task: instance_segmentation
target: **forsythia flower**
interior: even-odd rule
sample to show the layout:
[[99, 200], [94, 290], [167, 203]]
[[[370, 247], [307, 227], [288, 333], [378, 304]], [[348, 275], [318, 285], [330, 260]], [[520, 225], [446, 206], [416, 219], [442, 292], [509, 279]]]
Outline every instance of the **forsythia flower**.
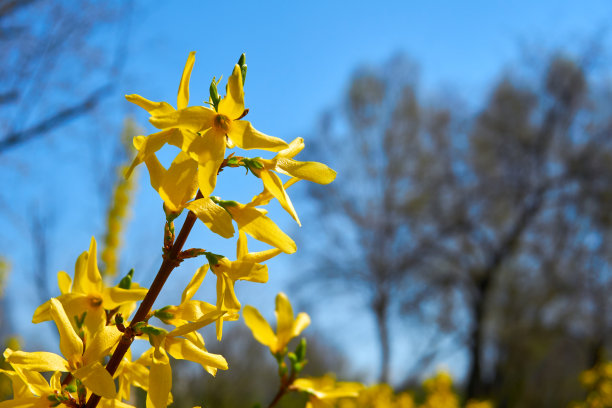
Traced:
[[301, 224], [289, 197], [286, 192], [282, 181], [274, 172], [281, 173], [299, 179], [306, 180], [321, 184], [329, 184], [336, 178], [336, 172], [324, 164], [316, 162], [301, 162], [292, 159], [304, 148], [304, 143], [303, 138], [296, 138], [287, 148], [281, 151], [272, 159], [258, 159], [263, 166], [263, 169], [252, 169], [262, 180], [265, 190], [275, 197], [281, 205], [296, 221], [300, 226]]
[[[237, 244], [237, 257], [236, 261], [230, 261], [226, 258], [219, 259], [217, 264], [211, 266], [213, 272], [217, 277], [217, 309], [235, 312], [239, 311], [241, 306], [236, 296], [234, 289], [234, 285], [237, 280], [265, 283], [268, 279], [268, 269], [266, 265], [260, 264], [282, 252], [277, 248], [264, 251], [252, 253], [248, 253], [247, 240], [246, 235], [242, 232], [240, 232]], [[222, 319], [217, 322], [217, 339], [221, 341], [222, 335]]]
[[[138, 95], [126, 95], [127, 99], [148, 111], [151, 115], [150, 122], [162, 131], [147, 137], [139, 136], [133, 141], [138, 153], [128, 173], [141, 162], [146, 162], [150, 172], [152, 185], [160, 194], [171, 210], [177, 211], [198, 191], [193, 189], [195, 179], [205, 198], [214, 191], [218, 171], [224, 159], [226, 144], [234, 144], [243, 149], [260, 149], [278, 151], [287, 147], [287, 143], [281, 139], [266, 135], [254, 129], [249, 121], [239, 120], [249, 111], [244, 108], [243, 78], [240, 67], [236, 64], [228, 82], [226, 95], [218, 104], [218, 111], [204, 106], [187, 107], [189, 95], [189, 81], [196, 53], [192, 52], [189, 56], [179, 87], [176, 110], [164, 102], [152, 102]], [[167, 171], [162, 167], [153, 154], [167, 143], [178, 147], [186, 154], [179, 154]], [[177, 187], [176, 178], [182, 179], [184, 187]]]
[[[62, 271], [58, 272], [58, 285], [62, 295], [56, 298], [63, 306], [68, 316], [73, 317], [80, 317], [85, 311], [84, 326], [90, 336], [94, 334], [106, 325], [106, 310], [117, 308], [133, 309], [136, 301], [142, 300], [147, 293], [147, 289], [141, 288], [133, 282], [130, 289], [124, 289], [118, 286], [109, 288], [105, 286], [99, 271], [97, 261], [96, 240], [92, 237], [89, 250], [81, 254], [76, 262], [74, 277], [74, 282], [66, 272]], [[32, 321], [34, 323], [51, 320], [50, 305], [52, 301], [47, 301], [36, 309]]]
[[60, 349], [65, 359], [53, 353], [47, 352], [32, 352], [14, 351], [10, 349], [5, 350], [4, 357], [12, 365], [32, 371], [43, 372], [53, 371], [70, 372], [73, 376], [82, 381], [87, 388], [99, 395], [108, 398], [114, 398], [116, 393], [115, 385], [110, 375], [100, 362], [118, 342], [122, 334], [113, 326], [103, 326], [99, 328], [85, 346], [84, 342], [75, 331], [62, 305], [58, 300], [53, 298], [49, 302], [50, 314], [57, 326], [60, 337]]
[[309, 401], [305, 408], [333, 408], [336, 400], [342, 398], [353, 397], [357, 397], [363, 386], [362, 384], [350, 382], [336, 382], [334, 378], [330, 376], [326, 376], [319, 378], [299, 378], [293, 382], [292, 388], [309, 394]]
[[364, 407], [373, 408], [417, 408], [410, 394], [404, 392], [397, 395], [395, 395], [391, 386], [384, 384], [379, 384], [362, 389], [357, 399], [344, 399], [339, 402], [339, 408], [359, 408]]
[[[212, 375], [216, 374], [217, 369], [227, 370], [228, 366], [226, 360], [220, 355], [207, 352], [203, 344], [196, 344], [202, 339], [190, 336], [194, 331], [217, 320], [224, 313], [216, 311], [208, 314], [197, 321], [180, 326], [168, 333], [150, 336], [150, 341], [153, 347], [144, 353], [139, 360], [145, 365], [150, 366], [148, 383], [149, 389], [147, 396], [147, 408], [153, 408], [166, 407], [169, 399], [172, 382], [172, 375], [168, 353], [176, 359], [186, 359], [200, 364], [208, 372]], [[189, 338], [182, 338], [178, 336], [184, 336]]]
[[440, 372], [435, 376], [427, 380], [422, 384], [428, 395], [426, 400], [422, 407], [425, 408], [459, 408], [459, 401], [457, 396], [452, 389], [452, 377], [447, 372]]
[[276, 297], [276, 306], [275, 313], [277, 321], [276, 335], [268, 323], [256, 309], [250, 306], [245, 306], [243, 313], [246, 325], [250, 328], [256, 340], [269, 347], [272, 353], [282, 352], [291, 340], [299, 335], [310, 323], [310, 318], [306, 313], [302, 312], [294, 319], [293, 311], [290, 303], [287, 297], [284, 293], [279, 293]]

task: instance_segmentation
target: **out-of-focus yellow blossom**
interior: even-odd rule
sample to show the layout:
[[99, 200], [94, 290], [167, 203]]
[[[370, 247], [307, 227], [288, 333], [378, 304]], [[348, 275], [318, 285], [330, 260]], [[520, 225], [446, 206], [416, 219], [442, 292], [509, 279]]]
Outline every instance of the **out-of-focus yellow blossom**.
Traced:
[[[224, 356], [207, 352], [203, 344], [196, 344], [197, 340], [189, 335], [196, 330], [217, 320], [224, 312], [214, 311], [195, 322], [183, 325], [168, 333], [150, 336], [150, 341], [153, 347], [144, 353], [138, 361], [145, 365], [150, 367], [148, 383], [149, 387], [146, 404], [148, 408], [166, 407], [168, 403], [172, 384], [172, 374], [168, 354], [177, 359], [185, 359], [198, 363], [208, 372], [212, 375], [216, 374], [217, 369], [227, 370], [228, 366]], [[178, 336], [188, 337], [183, 338]]]
[[401, 393], [395, 396], [393, 389], [388, 384], [380, 384], [361, 389], [357, 398], [339, 400], [338, 408], [413, 408], [417, 408], [410, 394], [406, 393]]
[[287, 297], [284, 293], [279, 293], [276, 297], [276, 304], [275, 313], [277, 322], [276, 335], [268, 323], [262, 316], [257, 309], [251, 306], [245, 306], [243, 313], [246, 325], [250, 328], [256, 340], [270, 348], [272, 353], [277, 353], [282, 352], [291, 340], [299, 335], [310, 323], [310, 318], [306, 313], [302, 312], [294, 319], [293, 311], [290, 303]]
[[484, 400], [481, 401], [477, 400], [470, 400], [466, 402], [465, 408], [494, 408], [494, 404], [492, 402]]
[[336, 400], [349, 397], [357, 397], [363, 388], [363, 384], [351, 382], [336, 382], [334, 377], [329, 375], [318, 378], [299, 378], [294, 381], [291, 388], [300, 391], [305, 392], [309, 394], [309, 401], [306, 406], [308, 408], [334, 408]]
[[105, 369], [100, 362], [118, 342], [122, 334], [113, 326], [101, 326], [85, 344], [74, 329], [62, 305], [56, 298], [49, 300], [49, 309], [51, 317], [57, 325], [60, 337], [60, 350], [65, 358], [51, 352], [32, 352], [14, 351], [10, 349], [5, 349], [4, 356], [10, 364], [30, 371], [43, 372], [54, 371], [69, 372], [75, 377], [81, 380], [88, 389], [103, 397], [114, 398], [116, 394], [115, 385], [110, 375]]
[[[122, 289], [118, 285], [110, 288], [105, 286], [98, 268], [97, 260], [96, 241], [92, 236], [89, 250], [82, 253], [78, 258], [75, 265], [74, 282], [66, 272], [62, 271], [58, 272], [58, 285], [62, 294], [57, 298], [62, 304], [72, 324], [76, 327], [74, 317], [80, 317], [85, 311], [84, 328], [90, 337], [106, 325], [106, 310], [111, 310], [117, 308], [127, 316], [134, 307], [137, 301], [142, 300], [147, 293], [147, 289], [139, 287], [136, 283], [132, 283], [130, 289]], [[50, 305], [51, 301], [47, 301], [36, 309], [32, 321], [36, 323], [51, 320]]]
[[592, 368], [581, 373], [580, 378], [580, 382], [587, 392], [585, 400], [576, 402], [569, 405], [570, 408], [597, 408], [612, 407], [612, 362], [608, 361], [602, 361]]
[[[235, 294], [234, 285], [237, 280], [264, 283], [268, 281], [268, 270], [267, 265], [260, 264], [279, 254], [282, 251], [276, 248], [258, 252], [249, 253], [248, 250], [246, 235], [240, 231], [237, 246], [237, 257], [236, 261], [230, 261], [226, 258], [219, 259], [217, 265], [211, 265], [211, 268], [217, 277], [217, 309], [236, 313], [242, 307]], [[220, 341], [222, 337], [222, 318], [217, 323], [217, 339]]]
[[259, 159], [259, 162], [263, 165], [263, 169], [253, 169], [254, 173], [258, 175], [262, 180], [265, 190], [277, 199], [281, 205], [296, 221], [300, 226], [301, 224], [289, 197], [279, 176], [273, 172], [276, 172], [293, 177], [297, 179], [306, 180], [321, 184], [329, 184], [336, 178], [336, 172], [324, 164], [316, 162], [301, 162], [292, 159], [304, 148], [304, 143], [303, 138], [297, 138], [291, 142], [287, 148], [282, 150], [272, 159]]
[[427, 396], [422, 408], [459, 408], [459, 400], [452, 387], [452, 377], [446, 372], [440, 372], [434, 376], [424, 381], [423, 386], [427, 394]]

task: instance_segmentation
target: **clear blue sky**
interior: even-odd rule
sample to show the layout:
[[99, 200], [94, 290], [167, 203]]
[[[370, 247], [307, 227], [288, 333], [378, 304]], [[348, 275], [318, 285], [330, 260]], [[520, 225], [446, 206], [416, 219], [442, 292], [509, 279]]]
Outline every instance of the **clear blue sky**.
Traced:
[[[318, 1], [216, 2], [194, 0], [179, 2], [136, 2], [128, 44], [128, 58], [118, 95], [110, 102], [130, 113], [150, 132], [145, 112], [133, 107], [123, 99], [123, 94], [137, 93], [153, 100], [175, 101], [178, 83], [188, 53], [194, 49], [197, 53], [191, 84], [192, 104], [207, 98], [211, 76], [227, 75], [241, 53], [246, 52], [249, 67], [246, 88], [247, 107], [251, 109], [248, 117], [259, 130], [290, 140], [312, 130], [319, 114], [325, 108], [339, 103], [352, 72], [361, 65], [378, 65], [398, 53], [406, 53], [419, 64], [421, 83], [426, 92], [433, 92], [441, 86], [454, 88], [473, 108], [484, 97], [487, 87], [502, 71], [520, 58], [525, 48], [536, 54], [558, 48], [579, 49], [596, 37], [607, 50], [610, 42], [608, 22], [612, 16], [612, 3], [607, 1], [426, 1]], [[142, 253], [158, 254], [160, 227], [150, 220], [159, 220], [159, 202], [144, 177], [137, 199], [138, 212], [134, 214], [126, 249], [140, 252], [126, 257], [143, 270], [155, 269], [158, 260], [143, 260]], [[367, 317], [356, 327], [350, 327], [346, 316], [359, 311], [354, 309], [334, 316], [313, 316], [317, 329], [353, 350], [369, 350], [356, 361], [359, 369], [378, 363], [371, 319]], [[66, 247], [65, 254], [52, 257], [51, 271], [65, 269], [71, 273], [77, 254], [88, 247], [88, 236], [101, 234], [103, 220], [82, 216], [58, 229], [57, 235], [76, 237]], [[249, 291], [246, 284], [238, 286], [242, 301], [261, 307], [271, 316], [274, 292], [286, 289], [290, 280], [282, 269], [291, 265], [291, 257], [270, 263], [271, 281], [263, 291]], [[11, 259], [14, 271], [9, 298], [17, 311], [29, 317], [34, 307], [25, 296], [16, 296], [23, 283], [18, 277], [18, 271], [32, 269], [27, 248], [19, 248]], [[24, 177], [58, 200], [67, 185], [83, 183], [76, 174], [67, 173], [52, 181], [56, 185], [41, 185], [51, 180], [40, 180], [45, 165], [29, 164], [29, 172]], [[175, 302], [190, 273], [188, 265], [168, 289], [167, 302]], [[95, 205], [68, 198], [69, 205], [61, 211], [92, 211]], [[444, 362], [460, 375], [465, 364], [460, 353]], [[281, 224], [299, 239], [304, 239], [288, 217], [281, 216]], [[27, 336], [36, 334], [38, 329], [20, 322], [17, 328]], [[225, 252], [231, 255], [234, 247], [229, 245]], [[249, 198], [250, 191], [240, 193]]]

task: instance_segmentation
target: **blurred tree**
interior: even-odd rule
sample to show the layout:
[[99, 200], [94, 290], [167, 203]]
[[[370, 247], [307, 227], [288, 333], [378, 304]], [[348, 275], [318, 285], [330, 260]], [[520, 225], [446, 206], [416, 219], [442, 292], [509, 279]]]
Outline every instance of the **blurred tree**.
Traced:
[[[128, 24], [129, 19], [123, 18], [131, 8], [131, 1], [125, 2], [88, 0], [79, 2], [39, 0], [0, 0], [0, 56], [3, 62], [0, 71], [0, 153], [34, 138], [38, 138], [75, 118], [89, 113], [110, 91], [124, 62]], [[114, 43], [99, 39], [101, 30], [115, 29], [118, 34]]]
[[[388, 381], [392, 340], [391, 321], [399, 317], [418, 317], [414, 330], [436, 324], [438, 328], [463, 338], [470, 360], [466, 384], [466, 398], [491, 395], [511, 406], [557, 406], [575, 397], [577, 372], [592, 365], [586, 345], [603, 346], [610, 326], [606, 292], [610, 287], [609, 231], [612, 203], [609, 188], [612, 183], [611, 97], [596, 77], [589, 77], [588, 64], [555, 53], [536, 75], [525, 78], [506, 75], [494, 86], [491, 95], [473, 121], [452, 98], [425, 104], [419, 99], [413, 66], [397, 58], [382, 68], [357, 71], [351, 82], [343, 109], [324, 116], [317, 155], [328, 153], [328, 163], [339, 172], [339, 179], [324, 191], [313, 186], [311, 191], [320, 207], [318, 228], [325, 228], [331, 242], [319, 243], [317, 274], [326, 282], [342, 282], [343, 287], [361, 289], [376, 320], [381, 351], [380, 381]], [[564, 382], [574, 380], [575, 386], [554, 393], [544, 392]], [[435, 353], [435, 341], [428, 352]]]

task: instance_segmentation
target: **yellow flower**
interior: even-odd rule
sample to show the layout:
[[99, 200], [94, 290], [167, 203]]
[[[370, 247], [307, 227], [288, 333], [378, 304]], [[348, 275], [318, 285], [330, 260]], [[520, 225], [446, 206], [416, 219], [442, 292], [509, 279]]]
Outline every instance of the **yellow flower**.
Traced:
[[50, 299], [49, 304], [50, 314], [57, 326], [60, 337], [60, 350], [65, 358], [51, 352], [32, 352], [14, 351], [10, 349], [5, 349], [4, 356], [9, 363], [31, 371], [43, 372], [54, 371], [69, 372], [75, 377], [81, 380], [86, 387], [93, 392], [103, 397], [114, 398], [116, 393], [115, 386], [111, 376], [100, 362], [118, 342], [122, 334], [113, 326], [102, 326], [85, 345], [83, 341], [74, 330], [62, 305], [57, 299]]
[[213, 231], [226, 238], [233, 236], [234, 231], [232, 220], [236, 221], [239, 230], [243, 231], [250, 235], [254, 238], [277, 248], [286, 253], [294, 253], [296, 250], [295, 242], [280, 229], [271, 219], [266, 216], [267, 211], [263, 209], [257, 208], [251, 203], [245, 205], [234, 201], [228, 201], [222, 202], [215, 197], [216, 201], [222, 204], [221, 206], [214, 202], [212, 198], [204, 198], [192, 201], [186, 207], [190, 210]]
[[305, 392], [309, 394], [309, 402], [306, 407], [309, 408], [330, 408], [334, 407], [334, 401], [340, 398], [357, 397], [363, 388], [363, 384], [351, 382], [336, 382], [332, 376], [326, 376], [319, 378], [300, 378], [295, 380], [292, 386], [293, 389]]
[[[172, 374], [168, 354], [177, 359], [185, 359], [198, 363], [208, 372], [212, 375], [216, 374], [217, 369], [227, 370], [228, 366], [224, 356], [207, 352], [203, 343], [199, 344], [201, 336], [197, 338], [190, 336], [196, 330], [217, 320], [224, 312], [215, 311], [208, 314], [197, 321], [180, 326], [171, 332], [149, 337], [153, 347], [144, 353], [139, 359], [145, 366], [150, 366], [148, 383], [149, 387], [146, 404], [147, 408], [158, 408], [167, 406], [172, 385]], [[182, 339], [179, 335], [187, 337]]]
[[[246, 235], [240, 231], [237, 245], [237, 257], [236, 261], [230, 261], [226, 258], [219, 259], [217, 265], [211, 265], [212, 270], [217, 277], [217, 309], [232, 312], [236, 312], [240, 310], [241, 306], [235, 294], [234, 285], [237, 280], [264, 283], [268, 281], [268, 270], [266, 265], [260, 264], [282, 252], [277, 248], [264, 251], [252, 253], [248, 253], [247, 240]], [[221, 318], [217, 323], [217, 339], [221, 341], [222, 335], [222, 322]]]
[[[184, 157], [176, 158], [185, 166], [192, 166], [188, 169], [182, 168], [180, 173], [183, 178], [192, 180], [194, 171], [191, 167], [196, 167], [198, 185], [204, 196], [210, 195], [215, 187], [218, 170], [224, 159], [226, 145], [235, 146], [245, 149], [260, 149], [278, 151], [287, 147], [287, 143], [278, 138], [266, 135], [254, 129], [250, 122], [241, 119], [247, 112], [244, 107], [243, 79], [240, 67], [236, 64], [228, 82], [226, 96], [218, 103], [218, 112], [205, 106], [197, 106], [187, 107], [189, 96], [189, 81], [195, 58], [195, 53], [191, 52], [180, 82], [176, 110], [166, 102], [152, 102], [138, 95], [126, 95], [127, 99], [151, 113], [150, 122], [161, 131], [148, 137], [140, 136], [133, 140], [138, 153], [127, 174], [139, 163], [146, 162], [151, 172], [151, 156], [167, 143], [178, 147], [197, 163], [186, 165]], [[152, 184], [163, 186], [163, 181], [159, 179], [152, 180]], [[175, 170], [172, 164], [168, 172]]]
[[[98, 268], [97, 259], [96, 240], [92, 237], [89, 250], [82, 253], [78, 258], [75, 265], [74, 282], [66, 272], [62, 271], [58, 272], [58, 285], [62, 294], [57, 298], [70, 318], [79, 317], [86, 311], [84, 326], [87, 332], [90, 337], [106, 325], [106, 310], [111, 310], [117, 308], [127, 316], [134, 308], [136, 301], [142, 300], [147, 293], [147, 289], [139, 287], [136, 283], [132, 283], [130, 289], [124, 289], [117, 286], [109, 288], [105, 286]], [[36, 323], [51, 320], [50, 305], [52, 301], [47, 301], [36, 309], [32, 321]], [[72, 324], [75, 325], [75, 321], [71, 319]]]
[[290, 303], [287, 297], [284, 293], [279, 293], [276, 297], [276, 304], [275, 313], [277, 321], [276, 335], [273, 331], [269, 324], [255, 308], [250, 306], [245, 306], [243, 313], [246, 325], [250, 328], [256, 340], [270, 348], [272, 353], [277, 353], [282, 352], [291, 340], [299, 335], [310, 323], [310, 318], [306, 313], [302, 312], [294, 319], [293, 311]]
[[118, 391], [116, 397], [119, 400], [131, 400], [131, 386], [136, 386], [148, 392], [149, 371], [140, 359], [135, 361], [131, 361], [131, 350], [129, 350], [124, 356], [120, 365], [115, 373], [114, 378], [118, 378]]
[[263, 166], [263, 169], [252, 169], [262, 180], [265, 190], [278, 200], [281, 205], [296, 221], [300, 225], [300, 221], [280, 178], [273, 172], [276, 172], [296, 178], [294, 182], [298, 180], [306, 180], [321, 184], [329, 184], [336, 178], [336, 172], [324, 164], [316, 162], [301, 162], [292, 159], [304, 148], [304, 142], [302, 138], [297, 138], [291, 142], [287, 148], [281, 151], [272, 159], [258, 159]]

